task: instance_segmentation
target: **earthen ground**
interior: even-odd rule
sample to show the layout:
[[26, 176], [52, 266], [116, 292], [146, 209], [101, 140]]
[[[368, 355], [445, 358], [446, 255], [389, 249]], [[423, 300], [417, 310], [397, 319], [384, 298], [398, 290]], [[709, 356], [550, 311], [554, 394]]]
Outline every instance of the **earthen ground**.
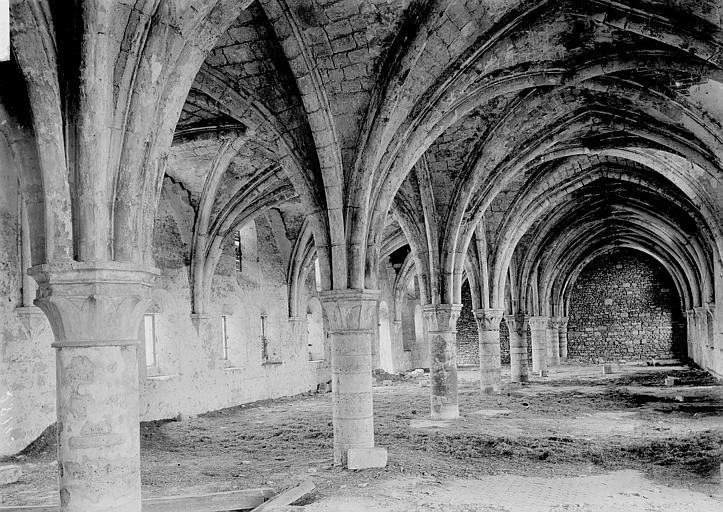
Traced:
[[[429, 389], [414, 381], [393, 381], [393, 385], [374, 388], [376, 443], [389, 449], [388, 468], [353, 472], [332, 466], [331, 394], [314, 394], [261, 402], [214, 412], [181, 421], [162, 421], [141, 424], [141, 462], [144, 497], [189, 494], [264, 486], [282, 490], [310, 477], [317, 486], [316, 491], [302, 501], [312, 511], [398, 510], [493, 511], [516, 510], [613, 510], [698, 511], [723, 509], [723, 492], [720, 469], [723, 458], [723, 387], [703, 371], [685, 367], [617, 366], [613, 375], [602, 375], [598, 366], [563, 365], [549, 377], [523, 385], [506, 383], [500, 396], [480, 396], [476, 371], [460, 372], [460, 420], [441, 422], [429, 421]], [[57, 500], [55, 451], [50, 432], [12, 462], [23, 464], [24, 475], [18, 483], [0, 488], [1, 504], [49, 504]], [[678, 386], [664, 387], [666, 375], [679, 378]]]

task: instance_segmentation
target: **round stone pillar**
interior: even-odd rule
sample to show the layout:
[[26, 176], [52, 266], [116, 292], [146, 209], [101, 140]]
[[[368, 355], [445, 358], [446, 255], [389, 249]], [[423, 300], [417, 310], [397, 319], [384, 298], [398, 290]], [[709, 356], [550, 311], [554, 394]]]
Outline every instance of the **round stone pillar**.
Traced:
[[500, 392], [501, 376], [500, 341], [500, 337], [499, 328], [503, 313], [503, 310], [497, 309], [479, 309], [474, 311], [475, 318], [477, 323], [479, 339], [480, 383], [482, 394], [495, 394]]
[[438, 304], [422, 306], [430, 354], [430, 385], [431, 419], [454, 419], [459, 417], [456, 335], [456, 325], [462, 308], [462, 304]]
[[151, 291], [156, 272], [113, 262], [93, 264], [71, 262], [36, 266], [29, 271], [39, 285], [35, 302], [48, 317], [55, 337], [58, 447], [60, 511], [84, 512], [141, 511], [138, 368], [136, 355], [140, 323], [149, 304]]
[[527, 323], [528, 319], [525, 315], [505, 315], [505, 320], [508, 327], [510, 348], [510, 359], [511, 381], [514, 382], [529, 382], [528, 356]]
[[547, 356], [548, 366], [559, 366], [560, 360], [558, 320], [557, 317], [550, 317], [546, 329], [547, 351]]
[[547, 353], [547, 326], [550, 318], [543, 316], [530, 316], [529, 320], [532, 348], [532, 368], [534, 373], [540, 376], [545, 376], [547, 373], [547, 363], [546, 359]]
[[344, 289], [321, 292], [319, 296], [328, 320], [328, 325], [331, 342], [331, 353], [333, 408], [334, 460], [336, 464], [347, 465], [349, 449], [370, 449], [374, 447], [374, 434], [372, 388], [372, 347], [378, 320], [377, 312], [379, 297], [379, 291]]
[[559, 343], [560, 359], [568, 359], [568, 332], [567, 332], [569, 317], [558, 317], [558, 329]]
[[693, 359], [694, 355], [695, 333], [696, 326], [695, 325], [695, 313], [693, 309], [688, 309], [690, 310], [686, 310], [686, 321], [687, 319], [686, 328], [687, 354], [686, 355], [689, 359]]

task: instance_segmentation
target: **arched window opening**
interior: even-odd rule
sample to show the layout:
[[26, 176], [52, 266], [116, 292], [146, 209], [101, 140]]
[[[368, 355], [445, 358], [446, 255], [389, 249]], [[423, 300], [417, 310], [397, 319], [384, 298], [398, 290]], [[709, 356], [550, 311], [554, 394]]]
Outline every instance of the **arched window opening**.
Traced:
[[235, 259], [235, 264], [237, 272], [243, 272], [243, 253], [241, 245], [241, 239], [240, 234], [241, 233], [237, 232], [234, 237]]

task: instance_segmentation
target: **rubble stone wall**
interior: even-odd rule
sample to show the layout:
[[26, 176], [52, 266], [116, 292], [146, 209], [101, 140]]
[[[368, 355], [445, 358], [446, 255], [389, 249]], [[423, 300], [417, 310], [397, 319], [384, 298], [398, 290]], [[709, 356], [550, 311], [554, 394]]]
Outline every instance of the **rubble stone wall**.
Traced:
[[588, 361], [624, 359], [633, 360], [674, 357], [685, 350], [685, 317], [672, 279], [655, 260], [638, 252], [621, 251], [595, 260], [580, 273], [571, 295], [568, 328], [569, 358]]

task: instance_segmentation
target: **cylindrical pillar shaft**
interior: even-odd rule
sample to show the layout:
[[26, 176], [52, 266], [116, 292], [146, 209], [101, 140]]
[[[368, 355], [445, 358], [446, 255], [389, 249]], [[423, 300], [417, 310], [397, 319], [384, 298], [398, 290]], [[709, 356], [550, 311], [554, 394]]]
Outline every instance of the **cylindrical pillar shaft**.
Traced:
[[548, 366], [558, 366], [560, 362], [559, 333], [557, 323], [557, 318], [554, 317], [550, 318], [546, 328], [547, 350], [547, 356]]
[[511, 382], [526, 382], [529, 380], [528, 357], [527, 322], [527, 318], [523, 315], [506, 315], [505, 320], [507, 324], [509, 333], [510, 353], [510, 360]]
[[549, 318], [542, 316], [532, 316], [529, 319], [532, 348], [532, 368], [535, 373], [539, 375], [543, 375], [547, 373], [547, 363], [546, 359], [547, 353], [547, 340], [546, 331]]
[[569, 317], [559, 317], [558, 330], [559, 339], [560, 359], [568, 359], [568, 325]]
[[348, 448], [370, 448], [374, 446], [373, 402], [372, 397], [372, 368], [371, 345], [374, 334], [361, 331], [353, 332], [347, 331], [331, 332], [332, 356], [331, 355], [333, 403], [334, 457], [336, 463], [345, 464]]
[[136, 345], [75, 347], [56, 345], [58, 451], [60, 496], [60, 510], [69, 512], [112, 511], [140, 511], [141, 482], [140, 477], [139, 398]]
[[328, 321], [329, 334], [331, 341], [332, 386], [333, 398], [332, 406], [334, 441], [334, 460], [336, 464], [347, 464], [348, 450], [355, 448], [369, 449], [374, 447], [374, 433], [372, 387], [372, 345], [375, 341], [378, 318], [377, 314], [379, 292], [347, 289], [321, 292], [320, 296]]
[[500, 392], [501, 378], [500, 337], [499, 328], [503, 313], [503, 310], [497, 309], [479, 309], [474, 312], [478, 327], [479, 343], [480, 378], [480, 386], [483, 394], [495, 394]]
[[430, 351], [430, 402], [432, 419], [454, 419], [459, 417], [456, 335], [456, 325], [462, 306], [458, 304], [438, 304], [424, 306], [423, 310]]

